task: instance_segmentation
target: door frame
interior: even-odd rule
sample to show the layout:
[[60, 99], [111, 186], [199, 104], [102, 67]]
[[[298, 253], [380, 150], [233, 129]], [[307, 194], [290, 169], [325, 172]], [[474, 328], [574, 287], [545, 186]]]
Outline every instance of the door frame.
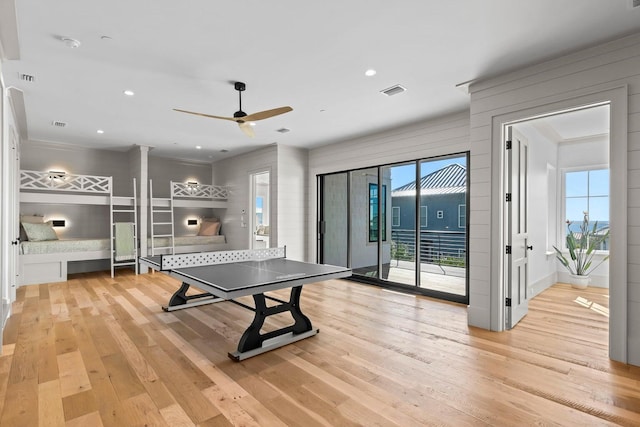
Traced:
[[611, 179], [610, 188], [622, 188], [626, 191], [611, 192], [610, 205], [617, 208], [611, 211], [610, 225], [611, 235], [609, 286], [610, 302], [609, 333], [609, 358], [626, 364], [628, 359], [627, 302], [628, 289], [627, 274], [627, 190], [628, 86], [622, 86], [606, 88], [596, 92], [583, 90], [575, 92], [575, 97], [555, 96], [518, 105], [518, 110], [503, 113], [492, 116], [491, 136], [492, 143], [491, 161], [492, 165], [491, 211], [495, 213], [491, 217], [491, 229], [495, 231], [491, 244], [490, 317], [491, 330], [503, 331], [505, 323], [505, 264], [505, 260], [501, 250], [505, 244], [504, 226], [506, 217], [502, 195], [505, 190], [504, 178], [505, 156], [502, 147], [505, 126], [536, 118], [599, 104], [608, 104], [610, 108], [610, 122], [609, 157]]
[[[248, 221], [246, 221], [245, 212], [241, 212], [241, 226], [248, 227], [249, 229], [249, 248], [254, 249], [256, 238], [255, 232], [256, 228], [256, 208], [255, 204], [256, 194], [256, 178], [258, 175], [269, 174], [269, 180], [267, 188], [267, 197], [266, 204], [267, 204], [270, 232], [274, 229], [271, 223], [271, 219], [273, 218], [271, 210], [272, 180], [272, 172], [270, 166], [269, 168], [257, 169], [249, 172], [249, 200]], [[269, 245], [272, 245], [271, 234], [269, 237]]]

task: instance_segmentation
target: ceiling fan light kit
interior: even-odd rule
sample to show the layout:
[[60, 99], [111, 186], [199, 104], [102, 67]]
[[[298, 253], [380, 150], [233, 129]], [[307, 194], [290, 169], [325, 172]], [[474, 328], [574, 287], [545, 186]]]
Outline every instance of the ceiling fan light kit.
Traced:
[[233, 115], [233, 117], [218, 116], [178, 109], [173, 109], [176, 111], [206, 117], [233, 121], [238, 123], [240, 130], [248, 136], [252, 138], [255, 134], [251, 122], [269, 118], [289, 112], [293, 110], [291, 107], [287, 106], [250, 114], [249, 115], [242, 110], [242, 92], [246, 90], [246, 84], [242, 82], [235, 82], [234, 85], [235, 90], [238, 91], [239, 101], [239, 109]]

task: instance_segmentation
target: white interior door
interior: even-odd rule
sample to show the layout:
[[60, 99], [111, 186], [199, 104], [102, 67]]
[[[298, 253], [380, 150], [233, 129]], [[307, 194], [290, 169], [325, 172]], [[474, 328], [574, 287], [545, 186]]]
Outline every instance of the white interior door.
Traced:
[[508, 329], [513, 328], [528, 312], [528, 251], [534, 248], [528, 244], [528, 165], [529, 149], [527, 140], [510, 125], [506, 129], [506, 183], [507, 193], [505, 197], [506, 227], [506, 282], [506, 325]]

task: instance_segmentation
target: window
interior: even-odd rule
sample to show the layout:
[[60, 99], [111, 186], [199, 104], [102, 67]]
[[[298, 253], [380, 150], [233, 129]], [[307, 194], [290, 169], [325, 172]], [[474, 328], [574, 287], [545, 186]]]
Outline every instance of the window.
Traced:
[[466, 228], [466, 206], [465, 204], [461, 204], [459, 205], [458, 206], [458, 227], [461, 228]]
[[[378, 242], [378, 184], [369, 183], [369, 242]], [[382, 241], [386, 241], [386, 186], [382, 185], [381, 200], [380, 206], [381, 210]]]
[[438, 210], [437, 213], [437, 219], [443, 219], [444, 217], [444, 212], [442, 210]]
[[255, 206], [256, 214], [255, 212], [256, 217], [255, 221], [256, 221], [255, 225], [263, 225], [263, 198], [261, 197], [256, 197]]
[[[565, 220], [571, 223], [567, 226], [574, 232], [578, 232], [585, 213], [588, 213], [590, 229], [597, 223], [597, 229], [605, 231], [609, 228], [609, 169], [595, 169], [591, 170], [570, 171], [565, 173]], [[609, 246], [608, 238], [598, 249], [607, 250]], [[569, 233], [566, 227], [563, 231], [565, 236]]]
[[424, 228], [428, 227], [427, 226], [427, 206], [421, 206], [420, 209], [420, 226]]
[[392, 207], [392, 226], [395, 227], [399, 227], [400, 225], [400, 207]]

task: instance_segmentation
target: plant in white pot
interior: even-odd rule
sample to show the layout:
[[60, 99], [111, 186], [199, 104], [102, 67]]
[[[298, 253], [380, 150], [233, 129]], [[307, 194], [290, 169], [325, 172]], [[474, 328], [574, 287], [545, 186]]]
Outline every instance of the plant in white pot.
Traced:
[[579, 232], [574, 232], [571, 228], [571, 221], [567, 220], [567, 227], [568, 233], [566, 237], [566, 244], [568, 252], [570, 258], [568, 259], [562, 251], [558, 247], [553, 246], [556, 252], [556, 257], [560, 262], [570, 273], [572, 280], [572, 285], [579, 288], [586, 288], [590, 279], [589, 274], [596, 268], [604, 262], [609, 259], [609, 255], [604, 256], [597, 264], [593, 265], [593, 259], [596, 251], [609, 236], [609, 229], [598, 229], [598, 224], [597, 220], [590, 228], [589, 223], [588, 213], [584, 211], [584, 217]]

